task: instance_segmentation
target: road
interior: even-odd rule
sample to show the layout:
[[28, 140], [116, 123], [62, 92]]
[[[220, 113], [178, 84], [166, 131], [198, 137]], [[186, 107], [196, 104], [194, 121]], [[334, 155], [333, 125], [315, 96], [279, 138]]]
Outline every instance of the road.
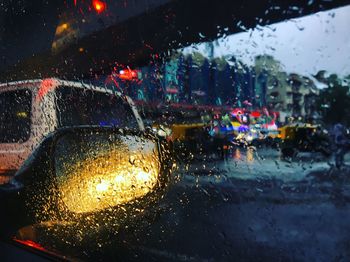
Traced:
[[[132, 261], [313, 261], [349, 261], [350, 253], [350, 205], [350, 167], [344, 167], [341, 171], [331, 166], [331, 161], [312, 154], [304, 154], [291, 161], [281, 161], [278, 152], [270, 148], [257, 151], [236, 149], [227, 160], [205, 161], [196, 161], [188, 164], [182, 163], [176, 173], [176, 181], [172, 184], [157, 208], [145, 212], [142, 222], [114, 230], [112, 225], [107, 225], [110, 232], [91, 236], [86, 240], [67, 241], [68, 237], [60, 235], [61, 241], [69, 243], [65, 247], [50, 240], [53, 249], [68, 256], [91, 261], [111, 261], [115, 260]], [[45, 248], [50, 248], [47, 243], [40, 242]], [[78, 232], [80, 228], [74, 228], [73, 232]], [[345, 162], [350, 163], [348, 155]]]
[[119, 232], [114, 240], [108, 243], [101, 242], [102, 247], [88, 253], [85, 259], [94, 260], [100, 258], [117, 259], [143, 260], [166, 261], [349, 261], [350, 253], [350, 220], [350, 168], [345, 168], [340, 171], [329, 166], [329, 160], [309, 154], [301, 155], [296, 160], [287, 162], [279, 160], [279, 153], [274, 150], [263, 150], [258, 152], [242, 150], [235, 150], [230, 158], [224, 161], [198, 161], [187, 165], [183, 164], [177, 173], [179, 181], [172, 185], [161, 203], [161, 207], [152, 221], [129, 232]]

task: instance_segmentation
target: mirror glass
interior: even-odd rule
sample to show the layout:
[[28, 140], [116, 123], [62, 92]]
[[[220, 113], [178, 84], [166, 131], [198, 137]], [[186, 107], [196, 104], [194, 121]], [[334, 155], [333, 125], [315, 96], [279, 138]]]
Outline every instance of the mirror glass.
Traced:
[[63, 203], [70, 212], [80, 213], [93, 212], [124, 204], [144, 196], [153, 191], [156, 187], [158, 183], [160, 174], [160, 164], [157, 145], [154, 141], [142, 137], [131, 135], [123, 135], [115, 133], [95, 132], [87, 133], [70, 133], [61, 137], [57, 143], [55, 151], [55, 170], [57, 178], [58, 190]]

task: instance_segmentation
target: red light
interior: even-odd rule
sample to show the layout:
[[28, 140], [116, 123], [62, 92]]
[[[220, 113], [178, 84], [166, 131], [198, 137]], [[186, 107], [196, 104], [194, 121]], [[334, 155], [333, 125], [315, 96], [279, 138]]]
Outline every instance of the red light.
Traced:
[[130, 80], [128, 81], [135, 80], [136, 80], [138, 76], [137, 70], [133, 70], [129, 68], [122, 70], [120, 70], [118, 75], [117, 75], [120, 79], [125, 80]]
[[43, 251], [46, 251], [44, 247], [40, 245], [40, 244], [30, 240], [21, 240], [14, 238], [13, 240], [19, 243], [32, 248]]
[[93, 8], [94, 8], [97, 13], [101, 13], [105, 10], [107, 5], [106, 4], [105, 2], [98, 0], [93, 0], [92, 3]]
[[36, 99], [37, 102], [40, 102], [43, 97], [52, 89], [56, 87], [58, 84], [57, 80], [53, 79], [45, 79], [41, 82]]
[[260, 112], [256, 111], [252, 111], [254, 112], [251, 112], [251, 116], [257, 118], [261, 116]]

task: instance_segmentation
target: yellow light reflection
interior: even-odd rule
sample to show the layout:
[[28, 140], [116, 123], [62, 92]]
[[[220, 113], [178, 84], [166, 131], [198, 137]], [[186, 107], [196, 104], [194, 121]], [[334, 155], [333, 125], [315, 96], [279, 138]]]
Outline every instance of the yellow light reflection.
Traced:
[[107, 183], [104, 179], [102, 182], [96, 185], [96, 190], [99, 192], [103, 192], [107, 191], [109, 186], [108, 183], [108, 181]]
[[140, 171], [137, 175], [137, 181], [138, 181], [146, 183], [150, 180], [150, 174], [143, 171]]
[[17, 112], [16, 115], [17, 117], [22, 118], [27, 118], [28, 116], [27, 112]]
[[69, 28], [69, 24], [68, 23], [64, 23], [62, 24], [57, 26], [56, 31], [56, 35], [60, 35], [61, 34], [66, 30]]
[[246, 156], [247, 162], [253, 162], [254, 160], [254, 152], [252, 148], [248, 148], [247, 151], [247, 158]]
[[125, 179], [123, 176], [119, 175], [118, 174], [115, 178], [115, 182], [118, 183], [122, 183], [126, 180]]
[[97, 157], [86, 159], [65, 170], [68, 174], [60, 176], [58, 182], [63, 202], [70, 211], [77, 213], [91, 212], [122, 204], [143, 196], [152, 191], [158, 182], [159, 168], [160, 170], [159, 162], [156, 154], [152, 151], [148, 153], [133, 153], [131, 156], [129, 150], [111, 150], [110, 152], [102, 154]]

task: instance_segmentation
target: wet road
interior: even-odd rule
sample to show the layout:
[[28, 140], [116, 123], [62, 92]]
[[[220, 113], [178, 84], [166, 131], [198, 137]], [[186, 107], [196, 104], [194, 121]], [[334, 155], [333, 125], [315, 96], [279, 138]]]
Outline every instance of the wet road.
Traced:
[[[171, 187], [161, 204], [161, 210], [152, 223], [147, 224], [144, 228], [135, 230], [131, 233], [120, 234], [119, 238], [128, 248], [116, 250], [116, 244], [108, 244], [103, 247], [104, 256], [111, 259], [124, 258], [126, 254], [130, 260], [179, 261], [349, 261], [350, 253], [350, 207], [350, 169], [338, 170], [330, 167], [325, 158], [315, 162], [315, 156], [305, 155], [296, 160], [287, 162], [279, 160], [278, 153], [271, 151], [263, 151], [258, 154], [241, 150], [225, 161], [198, 162], [181, 166], [178, 173], [180, 181]], [[98, 259], [101, 252], [89, 253], [88, 259]]]
[[[51, 248], [68, 256], [91, 261], [111, 261], [115, 260], [132, 261], [349, 261], [350, 253], [350, 168], [337, 169], [330, 166], [332, 161], [315, 155], [305, 154], [292, 161], [280, 161], [278, 151], [270, 149], [257, 151], [235, 150], [228, 159], [217, 161], [198, 161], [187, 164], [181, 164], [176, 174], [177, 182], [172, 184], [157, 208], [146, 212], [142, 222], [126, 228], [116, 230], [113, 234], [105, 233], [92, 236], [87, 240], [74, 240], [75, 244], [63, 248], [50, 238], [50, 243], [40, 242], [44, 247]], [[69, 242], [64, 237], [60, 240]], [[348, 155], [346, 161], [350, 164]], [[73, 232], [79, 229], [73, 228]]]

